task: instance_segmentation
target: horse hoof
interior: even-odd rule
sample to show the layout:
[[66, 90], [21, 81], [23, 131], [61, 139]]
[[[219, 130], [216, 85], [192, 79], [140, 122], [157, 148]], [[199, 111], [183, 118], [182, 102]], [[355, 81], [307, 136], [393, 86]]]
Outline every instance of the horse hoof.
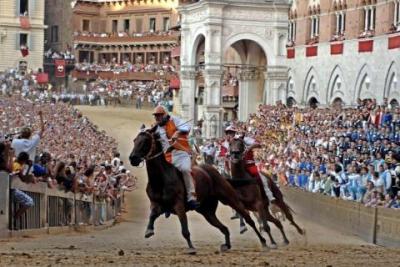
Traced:
[[289, 245], [290, 242], [287, 240], [286, 239], [283, 243], [283, 246], [285, 246]]
[[240, 226], [240, 234], [243, 234], [248, 230], [246, 226], [242, 226], [241, 228]]
[[197, 252], [195, 248], [188, 248], [186, 252], [186, 254], [191, 255], [196, 255]]
[[230, 250], [230, 246], [229, 246], [225, 244], [224, 244], [220, 246], [220, 250], [221, 252], [225, 252], [229, 250]]
[[273, 249], [277, 249], [278, 248], [277, 244], [271, 244], [270, 248]]
[[154, 235], [154, 230], [148, 229], [147, 229], [145, 233], [145, 238], [149, 238]]

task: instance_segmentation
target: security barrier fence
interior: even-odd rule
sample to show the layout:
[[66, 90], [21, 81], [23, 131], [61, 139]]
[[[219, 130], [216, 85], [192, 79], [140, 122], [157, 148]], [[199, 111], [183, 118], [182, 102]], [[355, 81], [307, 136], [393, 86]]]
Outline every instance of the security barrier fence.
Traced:
[[[92, 224], [96, 225], [103, 224], [114, 219], [117, 214], [121, 211], [122, 202], [122, 198], [108, 201], [104, 200], [100, 201], [91, 195], [61, 191], [57, 189], [48, 188], [47, 183], [29, 184], [24, 183], [18, 178], [10, 178], [8, 174], [4, 172], [0, 172], [0, 237], [4, 237], [13, 236], [16, 232], [20, 233], [26, 231], [34, 231], [47, 233], [54, 229], [58, 229], [61, 227], [69, 227]], [[14, 189], [22, 190], [33, 199], [34, 205], [25, 212], [19, 218], [15, 219], [15, 213], [20, 207], [13, 198], [13, 194], [9, 193]]]
[[308, 192], [294, 188], [284, 187], [282, 190], [285, 198], [296, 213], [305, 218], [314, 222], [348, 234], [356, 235], [368, 242], [379, 245], [391, 247], [400, 247], [400, 211], [381, 207], [367, 207], [360, 203], [330, 197], [325, 195]]

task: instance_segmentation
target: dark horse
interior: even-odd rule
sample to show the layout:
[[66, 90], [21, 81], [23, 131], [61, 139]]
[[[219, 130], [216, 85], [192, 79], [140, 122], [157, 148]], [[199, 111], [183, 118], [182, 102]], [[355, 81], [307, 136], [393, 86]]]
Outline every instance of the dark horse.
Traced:
[[[182, 234], [186, 240], [189, 247], [189, 253], [194, 255], [195, 249], [191, 241], [186, 213], [188, 210], [186, 206], [186, 193], [182, 177], [179, 171], [172, 165], [166, 161], [158, 135], [153, 127], [153, 129], [140, 132], [134, 141], [134, 147], [129, 158], [132, 165], [137, 166], [145, 159], [146, 165], [149, 180], [147, 186], [146, 191], [151, 203], [151, 211], [145, 237], [148, 238], [154, 235], [154, 224], [156, 219], [163, 213], [172, 213], [177, 215], [180, 221]], [[225, 251], [231, 248], [230, 235], [228, 228], [220, 222], [216, 215], [216, 211], [219, 201], [226, 205], [228, 205], [238, 212], [255, 231], [263, 247], [266, 247], [266, 241], [259, 232], [255, 224], [241, 202], [235, 190], [213, 167], [206, 165], [193, 167], [192, 173], [195, 183], [196, 192], [201, 206], [196, 211], [204, 216], [209, 223], [220, 230], [225, 235], [225, 244], [221, 245], [221, 251]]]
[[264, 229], [267, 233], [273, 246], [276, 247], [276, 243], [271, 234], [267, 221], [273, 222], [278, 227], [282, 234], [285, 245], [289, 243], [282, 225], [280, 221], [271, 215], [269, 211], [269, 201], [266, 195], [261, 181], [251, 176], [245, 169], [245, 161], [243, 157], [246, 150], [244, 142], [242, 139], [238, 138], [233, 140], [230, 144], [231, 165], [232, 183], [238, 183], [242, 181], [254, 181], [250, 184], [245, 184], [242, 186], [236, 186], [236, 189], [239, 194], [241, 200], [249, 211], [254, 211], [261, 222]]

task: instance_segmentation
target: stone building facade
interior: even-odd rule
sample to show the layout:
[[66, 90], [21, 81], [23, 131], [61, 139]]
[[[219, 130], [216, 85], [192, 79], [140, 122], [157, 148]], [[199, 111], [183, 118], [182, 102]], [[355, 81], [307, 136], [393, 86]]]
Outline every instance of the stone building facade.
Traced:
[[113, 61], [121, 63], [125, 61], [136, 63], [146, 64], [152, 62], [155, 64], [161, 64], [167, 59], [171, 61], [171, 52], [172, 46], [176, 45], [178, 41], [178, 35], [170, 31], [171, 28], [177, 25], [178, 19], [176, 8], [179, 4], [178, 0], [148, 1], [133, 0], [125, 1], [78, 0], [73, 10], [72, 23], [74, 38], [75, 55], [78, 62], [90, 62], [105, 63]]
[[[285, 52], [289, 4], [287, 0], [268, 1], [256, 0], [249, 1], [239, 0], [203, 0], [199, 1], [189, 1], [180, 7], [181, 21], [181, 92], [182, 115], [187, 119], [203, 119], [203, 133], [207, 138], [222, 135], [222, 126], [225, 109], [222, 95], [223, 81], [226, 70], [230, 66], [236, 66], [239, 82], [238, 116], [240, 120], [245, 120], [249, 113], [256, 112], [258, 104], [265, 103], [275, 103], [279, 98], [279, 91], [285, 91], [287, 80], [287, 72]], [[198, 114], [196, 106], [201, 82], [204, 87], [202, 114]]]
[[288, 66], [288, 80], [286, 90], [280, 92], [280, 100], [294, 102], [301, 105], [305, 105], [318, 102], [322, 105], [329, 105], [335, 102], [340, 102], [346, 105], [354, 105], [358, 99], [376, 98], [379, 104], [386, 98], [394, 104], [398, 104], [400, 100], [400, 87], [399, 82], [400, 76], [400, 1], [396, 0], [294, 0], [289, 13], [288, 41], [286, 66]]
[[[44, 18], [44, 0], [17, 0], [13, 1], [5, 0], [0, 0], [0, 71], [18, 67], [22, 62], [28, 69], [37, 70], [43, 67], [44, 31], [45, 29]], [[29, 52], [29, 56], [23, 57], [21, 51], [21, 47], [27, 47]]]
[[76, 0], [45, 0], [45, 23], [47, 26], [45, 33], [45, 48], [46, 50], [50, 48], [54, 51], [65, 51], [68, 47], [72, 47], [73, 43], [73, 26], [71, 22], [72, 20], [72, 10], [76, 3]]

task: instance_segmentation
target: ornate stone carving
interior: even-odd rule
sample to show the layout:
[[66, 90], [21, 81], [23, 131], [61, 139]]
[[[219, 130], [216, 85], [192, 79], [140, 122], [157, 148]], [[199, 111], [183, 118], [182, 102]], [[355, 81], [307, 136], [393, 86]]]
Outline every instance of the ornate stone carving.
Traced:
[[256, 21], [265, 20], [269, 20], [273, 19], [273, 16], [274, 12], [272, 11], [268, 12], [265, 10], [258, 10], [245, 8], [239, 9], [236, 7], [229, 7], [224, 10], [224, 12], [223, 17], [238, 20], [252, 20], [250, 21], [258, 20]]
[[252, 80], [257, 80], [260, 76], [260, 75], [259, 71], [255, 70], [242, 70], [239, 74], [239, 78], [241, 81]]
[[196, 78], [198, 74], [198, 72], [194, 71], [181, 71], [181, 78], [184, 79], [188, 79], [192, 80], [196, 79]]
[[185, 21], [188, 23], [192, 23], [199, 22], [203, 21], [207, 16], [207, 11], [205, 10], [201, 10], [199, 11], [190, 13], [190, 15], [188, 14]]

